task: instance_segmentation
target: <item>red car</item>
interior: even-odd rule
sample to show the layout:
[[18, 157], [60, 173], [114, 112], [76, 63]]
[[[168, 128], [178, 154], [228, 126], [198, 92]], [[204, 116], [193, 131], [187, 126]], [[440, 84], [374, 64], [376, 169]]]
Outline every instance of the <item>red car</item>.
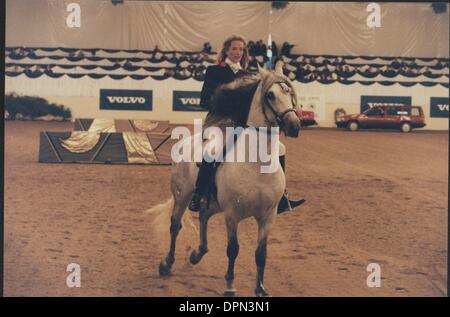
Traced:
[[420, 106], [397, 105], [389, 106], [382, 105], [378, 106], [375, 106], [368, 109], [361, 114], [343, 115], [336, 117], [336, 124], [338, 128], [346, 128], [351, 131], [355, 131], [361, 128], [392, 129], [399, 129], [405, 133], [409, 132], [414, 128], [421, 128], [425, 126], [425, 122], [423, 110]]
[[297, 113], [298, 116], [301, 122], [301, 127], [315, 125], [316, 123], [315, 118], [315, 114], [313, 111], [299, 110]]

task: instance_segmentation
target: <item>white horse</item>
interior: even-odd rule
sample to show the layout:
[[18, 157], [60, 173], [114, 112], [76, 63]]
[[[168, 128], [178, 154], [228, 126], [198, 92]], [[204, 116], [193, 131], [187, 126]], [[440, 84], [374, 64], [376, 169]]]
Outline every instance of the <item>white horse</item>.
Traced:
[[[224, 212], [227, 231], [227, 245], [228, 267], [225, 277], [227, 285], [225, 296], [233, 296], [237, 293], [234, 284], [234, 265], [239, 249], [237, 233], [238, 223], [245, 218], [254, 217], [258, 225], [258, 243], [255, 253], [257, 269], [255, 296], [269, 296], [263, 285], [268, 234], [277, 217], [277, 206], [284, 192], [285, 186], [285, 176], [276, 157], [277, 167], [274, 173], [261, 173], [262, 162], [224, 162], [219, 165], [216, 174], [217, 194], [207, 209], [200, 212], [200, 244], [197, 250], [193, 251], [190, 257], [191, 264], [197, 264], [208, 250], [207, 245], [207, 226], [209, 218], [216, 213]], [[215, 102], [206, 123], [213, 126], [218, 123], [223, 116], [236, 120], [246, 119], [247, 126], [261, 128], [279, 127], [287, 136], [298, 137], [301, 124], [297, 115], [297, 96], [290, 80], [282, 74], [282, 67], [277, 67], [276, 72], [260, 69], [258, 75], [239, 78], [233, 82], [222, 86], [215, 94]], [[176, 239], [181, 226], [181, 219], [192, 196], [198, 171], [196, 162], [181, 162], [174, 165], [171, 181], [171, 191], [173, 196], [165, 203], [155, 207], [149, 212], [171, 212], [170, 236], [171, 240], [168, 255], [160, 262], [159, 271], [162, 276], [168, 275], [175, 260]], [[232, 104], [241, 103], [237, 106]]]

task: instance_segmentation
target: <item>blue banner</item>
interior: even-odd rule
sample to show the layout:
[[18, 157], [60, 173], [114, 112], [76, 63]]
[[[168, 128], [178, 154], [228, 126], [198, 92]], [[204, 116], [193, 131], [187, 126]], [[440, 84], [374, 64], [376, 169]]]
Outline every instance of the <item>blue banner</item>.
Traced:
[[409, 96], [361, 96], [361, 102], [360, 107], [361, 113], [370, 108], [374, 106], [378, 106], [383, 105], [383, 106], [402, 105], [411, 105], [411, 97]]
[[100, 89], [100, 109], [105, 110], [139, 110], [152, 111], [152, 90], [136, 90], [114, 89]]
[[196, 91], [173, 91], [173, 111], [206, 111], [206, 109], [200, 107], [200, 92]]
[[443, 97], [431, 97], [430, 100], [430, 117], [444, 118], [448, 118], [449, 116], [449, 98]]

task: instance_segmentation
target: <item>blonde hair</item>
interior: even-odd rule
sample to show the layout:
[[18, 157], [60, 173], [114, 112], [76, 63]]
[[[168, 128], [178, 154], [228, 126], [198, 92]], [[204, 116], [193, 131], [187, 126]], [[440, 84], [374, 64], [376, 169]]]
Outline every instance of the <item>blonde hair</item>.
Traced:
[[217, 64], [220, 64], [225, 61], [225, 60], [227, 56], [227, 52], [231, 46], [232, 41], [239, 41], [243, 42], [244, 46], [243, 51], [243, 55], [240, 61], [240, 63], [243, 69], [246, 69], [248, 65], [249, 59], [249, 58], [246, 39], [243, 36], [234, 34], [234, 35], [229, 36], [224, 42], [221, 50], [217, 58]]

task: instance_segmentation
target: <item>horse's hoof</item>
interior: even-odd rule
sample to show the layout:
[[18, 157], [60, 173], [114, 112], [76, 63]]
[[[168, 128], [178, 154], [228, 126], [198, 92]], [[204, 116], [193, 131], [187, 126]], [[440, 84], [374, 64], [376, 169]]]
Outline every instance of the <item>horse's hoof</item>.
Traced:
[[162, 260], [160, 263], [159, 268], [159, 272], [160, 276], [165, 276], [169, 275], [171, 271], [171, 267], [167, 264], [165, 260]]
[[191, 252], [190, 259], [190, 263], [193, 265], [195, 265], [199, 263], [202, 257], [197, 251], [198, 250], [194, 250]]
[[235, 297], [237, 293], [236, 289], [227, 289], [229, 290], [225, 290], [224, 295], [224, 297]]
[[268, 292], [263, 288], [265, 287], [259, 287], [255, 289], [255, 295], [258, 297], [268, 297], [270, 296]]

